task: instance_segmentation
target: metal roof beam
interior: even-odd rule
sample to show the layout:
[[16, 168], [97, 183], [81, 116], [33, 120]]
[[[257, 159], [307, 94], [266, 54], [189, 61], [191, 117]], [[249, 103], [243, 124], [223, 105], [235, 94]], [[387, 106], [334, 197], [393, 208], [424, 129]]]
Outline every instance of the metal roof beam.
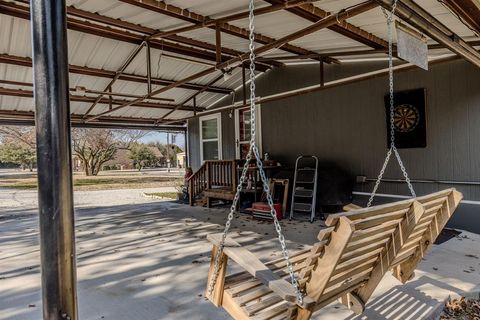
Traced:
[[[156, 109], [174, 110], [193, 111], [194, 107], [184, 106], [177, 107], [179, 106], [173, 104], [153, 103], [151, 102], [139, 101], [129, 106], [134, 107]], [[28, 90], [12, 89], [0, 87], [0, 95], [7, 96], [11, 96], [29, 98], [33, 98], [33, 91]], [[77, 102], [93, 103], [96, 99], [96, 97], [87, 96], [83, 96], [70, 94], [70, 101]], [[122, 105], [126, 103], [129, 103], [134, 100], [114, 99], [102, 98], [98, 103], [105, 104]], [[196, 110], [205, 109], [196, 107]]]
[[[466, 42], [460, 37], [454, 33], [429, 13], [413, 1], [407, 0], [398, 0], [395, 15], [397, 16], [419, 30], [457, 54], [478, 67], [480, 67], [480, 53]], [[380, 5], [389, 10], [391, 10], [391, 0], [376, 0]]]
[[[151, 36], [160, 32], [158, 30], [133, 23], [101, 15], [97, 13], [94, 13], [72, 7], [67, 7], [67, 13], [70, 15], [79, 17], [104, 24], [140, 33], [145, 36], [143, 40], [150, 42], [156, 43], [158, 44], [163, 42], [155, 41], [155, 39]], [[163, 39], [195, 47], [214, 52], [216, 52], [215, 46], [209, 43], [173, 34], [171, 35], [163, 38]], [[242, 53], [231, 48], [222, 47], [223, 55], [219, 57], [223, 61], [227, 60], [231, 57]], [[268, 67], [273, 66], [281, 66], [281, 64], [274, 61], [270, 62]], [[265, 64], [264, 66], [258, 66], [260, 70], [264, 71], [268, 69]]]
[[[206, 87], [206, 85], [203, 89], [198, 91], [194, 94], [180, 103], [179, 106], [182, 105], [183, 105], [192, 100], [194, 100], [194, 112], [195, 114], [198, 110], [197, 111], [196, 101], [196, 97], [205, 91]], [[168, 116], [172, 114], [173, 112], [177, 110], [178, 109], [173, 109], [161, 117], [158, 121], [162, 121], [163, 120]], [[223, 77], [223, 74], [219, 74], [221, 75], [217, 77], [212, 80], [209, 84], [213, 84], [218, 81]]]
[[[115, 71], [87, 67], [74, 65], [69, 65], [69, 72], [71, 73], [91, 76], [111, 79], [115, 77], [116, 73]], [[32, 62], [30, 58], [16, 56], [4, 54], [0, 54], [0, 63], [30, 67], [32, 66]], [[148, 82], [146, 76], [144, 76], [126, 73], [122, 73], [119, 77], [119, 80], [142, 83]], [[213, 86], [209, 86], [205, 91], [214, 93], [225, 94], [225, 95], [229, 94], [233, 91], [232, 89]], [[152, 77], [152, 84], [156, 85], [167, 86], [175, 82], [174, 80], [170, 80]], [[205, 86], [201, 84], [191, 83], [187, 83], [179, 87], [179, 88], [191, 90], [200, 90]]]
[[[150, 130], [170, 132], [186, 132], [185, 121], [183, 120], [174, 120], [170, 121], [171, 125], [155, 125], [152, 119], [125, 117], [103, 117], [98, 119], [98, 121], [83, 123], [81, 115], [71, 114], [71, 123], [73, 127], [94, 128], [125, 129], [131, 129]], [[35, 116], [34, 112], [2, 110], [0, 110], [0, 125], [31, 126], [35, 126]]]
[[[382, 49], [388, 47], [388, 42], [356, 26], [345, 21], [343, 21], [329, 27], [329, 29], [375, 49]], [[302, 4], [301, 6], [288, 8], [286, 10], [296, 15], [312, 22], [316, 22], [321, 19], [329, 15], [329, 13], [311, 4]], [[269, 3], [274, 4], [282, 3], [282, 0], [264, 0]]]
[[[370, 10], [378, 6], [373, 0], [362, 3], [340, 11], [334, 14], [332, 14], [313, 24], [266, 45], [259, 47], [254, 50], [256, 55], [260, 55], [265, 53], [288, 42], [298, 39], [312, 33], [328, 27], [338, 22]], [[180, 85], [208, 75], [222, 68], [229, 66], [241, 65], [243, 61], [248, 59], [250, 52], [245, 52], [242, 55], [223, 63], [216, 67], [213, 67], [202, 71], [183, 79], [173, 84], [156, 90], [147, 95], [146, 98], [157, 95], [164, 92], [179, 86]], [[89, 118], [86, 121], [94, 120], [101, 116], [108, 114], [142, 100], [143, 99], [138, 99]]]
[[[185, 21], [195, 24], [202, 24], [213, 19], [206, 16], [168, 4], [163, 1], [153, 0], [119, 0], [122, 2], [173, 17]], [[245, 39], [249, 39], [249, 30], [231, 25], [225, 22], [220, 22], [219, 26], [222, 32]], [[280, 49], [295, 54], [312, 54], [314, 52], [285, 42]], [[255, 41], [264, 44], [274, 43], [276, 39], [261, 34], [255, 33]], [[326, 62], [339, 62], [334, 59], [325, 58]], [[214, 25], [207, 25], [208, 28], [215, 29], [217, 25], [213, 24]], [[161, 34], [157, 34], [158, 37]]]
[[449, 8], [457, 17], [461, 22], [466, 24], [477, 36], [480, 36], [480, 2], [473, 0], [441, 0], [440, 2]]
[[[331, 51], [319, 54], [301, 56], [303, 55], [293, 56], [276, 56], [275, 59], [277, 61], [283, 61], [300, 60], [316, 58], [319, 59], [323, 57], [324, 55], [332, 57], [360, 56], [365, 55], [379, 54], [388, 53], [388, 49], [370, 49], [368, 50], [361, 50], [339, 51]], [[427, 46], [429, 50], [435, 50], [447, 48], [441, 44], [431, 44]], [[480, 40], [475, 41], [466, 41], [467, 44], [473, 47], [480, 46]], [[259, 57], [258, 60], [263, 61], [268, 61], [270, 58]], [[397, 55], [396, 49], [394, 49], [392, 54]]]
[[[298, 96], [305, 95], [334, 88], [355, 84], [364, 81], [375, 79], [379, 77], [388, 76], [390, 71], [389, 68], [385, 68], [377, 70], [363, 73], [334, 80], [327, 82], [282, 92], [276, 93], [266, 96], [259, 97], [255, 103], [268, 103]], [[220, 112], [224, 110], [229, 110], [243, 108], [250, 105], [251, 101], [244, 102], [242, 101], [237, 101], [237, 102], [213, 109], [210, 109], [192, 116], [183, 118], [185, 121], [199, 117], [209, 115]], [[395, 74], [414, 70], [419, 68], [416, 65], [409, 63], [406, 63], [394, 66], [394, 70]], [[429, 61], [430, 65], [444, 64], [449, 62], [459, 60], [460, 57], [453, 55], [446, 57], [433, 59]], [[168, 124], [172, 122], [167, 121], [163, 124]]]
[[[243, 12], [237, 13], [220, 18], [216, 19], [209, 19], [205, 17], [206, 20], [195, 24], [184, 27], [181, 27], [167, 31], [155, 33], [148, 38], [155, 39], [168, 37], [168, 36], [191, 31], [207, 27], [211, 27], [218, 24], [227, 23], [237, 20], [247, 18], [249, 15], [249, 11], [245, 11]], [[296, 7], [303, 4], [315, 2], [320, 0], [291, 0], [284, 2], [280, 3], [271, 5], [266, 7], [258, 8], [254, 10], [254, 14], [256, 17], [264, 14], [271, 13], [289, 8]]]
[[[136, 32], [134, 33], [116, 28], [113, 28], [108, 25], [109, 18], [98, 15], [96, 22], [102, 21], [106, 26], [82, 20], [69, 16], [67, 20], [67, 25], [68, 29], [103, 37], [125, 42], [136, 44], [138, 45], [142, 43], [147, 35]], [[177, 37], [174, 41], [179, 43], [173, 43], [169, 41], [162, 41], [154, 40], [150, 42], [151, 47], [160, 50], [212, 62], [216, 62], [215, 46], [192, 39]], [[29, 5], [21, 5], [11, 2], [2, 1], [0, 3], [0, 13], [28, 20], [30, 19]], [[230, 50], [232, 51], [230, 56], [222, 55], [222, 61], [226, 61], [238, 53], [234, 50]], [[266, 71], [270, 67], [259, 64], [257, 70]], [[188, 43], [189, 46], [182, 45], [181, 42]], [[129, 24], [127, 21], [122, 24]], [[280, 65], [274, 63], [271, 65]], [[177, 57], [180, 59], [183, 57]]]

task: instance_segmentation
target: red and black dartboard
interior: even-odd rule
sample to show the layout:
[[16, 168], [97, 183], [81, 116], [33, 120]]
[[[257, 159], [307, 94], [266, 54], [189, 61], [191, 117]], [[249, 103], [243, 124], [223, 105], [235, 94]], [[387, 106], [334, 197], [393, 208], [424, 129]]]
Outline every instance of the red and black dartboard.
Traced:
[[418, 109], [414, 106], [410, 104], [403, 104], [398, 106], [394, 110], [394, 122], [395, 130], [399, 132], [403, 132], [404, 133], [413, 131], [417, 127], [420, 118]]

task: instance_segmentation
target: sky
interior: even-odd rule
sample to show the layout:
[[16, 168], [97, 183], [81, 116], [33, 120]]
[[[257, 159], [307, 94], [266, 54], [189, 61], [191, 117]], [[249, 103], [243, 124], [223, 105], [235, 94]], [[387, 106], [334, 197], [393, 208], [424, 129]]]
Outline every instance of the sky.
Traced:
[[[160, 132], [154, 131], [150, 131], [147, 135], [140, 139], [140, 142], [146, 143], [153, 142], [159, 142], [165, 144], [167, 143], [167, 133]], [[182, 133], [177, 133], [179, 134], [175, 134], [175, 139], [174, 143], [180, 147], [183, 151], [185, 148], [185, 135]], [[172, 134], [170, 134], [170, 143], [172, 143]]]

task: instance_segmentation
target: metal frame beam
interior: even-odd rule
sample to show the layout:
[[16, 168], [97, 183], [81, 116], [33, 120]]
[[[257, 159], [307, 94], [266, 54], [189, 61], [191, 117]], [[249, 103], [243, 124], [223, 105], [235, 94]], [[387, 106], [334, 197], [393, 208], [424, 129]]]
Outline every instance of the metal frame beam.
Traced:
[[[198, 110], [199, 111], [197, 106], [196, 103], [196, 98], [206, 90], [204, 90], [203, 89], [198, 91], [197, 92], [188, 98], [183, 101], [182, 101], [181, 105], [185, 104], [193, 99], [193, 104], [194, 112], [195, 114]], [[177, 110], [178, 109], [173, 109], [161, 117], [158, 121], [162, 121], [163, 120], [168, 116], [172, 114], [173, 112]], [[223, 74], [220, 74], [220, 75], [209, 82], [209, 84], [213, 84], [223, 78]], [[204, 88], [205, 89], [207, 86], [204, 87]], [[205, 110], [206, 109], [202, 108], [203, 109]]]
[[[69, 65], [69, 72], [71, 73], [111, 79], [116, 76], [117, 72], [108, 70], [74, 65]], [[0, 54], [0, 63], [30, 67], [32, 66], [32, 62], [30, 58], [16, 56], [4, 54]], [[118, 78], [119, 80], [142, 83], [146, 83], [147, 79], [145, 76], [138, 75], [127, 73], [121, 73]], [[208, 92], [223, 94], [228, 95], [234, 90], [227, 88], [210, 86], [205, 90]], [[156, 85], [167, 86], [175, 82], [174, 80], [170, 80], [152, 77], [152, 84]], [[186, 83], [178, 87], [179, 88], [191, 90], [200, 90], [205, 86], [201, 84], [191, 83]]]
[[[351, 39], [366, 45], [375, 49], [382, 49], [388, 47], [388, 43], [384, 40], [360, 28], [345, 21], [343, 21], [329, 27], [329, 29], [345, 36]], [[288, 8], [286, 10], [296, 15], [312, 22], [316, 22], [321, 19], [325, 18], [329, 13], [311, 4], [303, 4], [299, 6]], [[265, 0], [269, 3], [274, 4], [278, 4], [282, 2], [282, 0]]]
[[[146, 42], [142, 42], [140, 45], [135, 48], [133, 52], [128, 56], [126, 60], [122, 65], [113, 78], [105, 88], [103, 91], [112, 90], [113, 85], [119, 77], [137, 56], [143, 48]], [[84, 113], [84, 118], [86, 118], [94, 108], [101, 100], [103, 98], [104, 94], [99, 94], [88, 110]], [[151, 81], [150, 74], [147, 74], [147, 79], [150, 86]], [[114, 104], [111, 102], [110, 100], [110, 104]], [[150, 65], [148, 61], [148, 66]]]
[[[68, 29], [107, 38], [139, 45], [151, 34], [157, 32], [155, 29], [149, 29], [150, 33], [143, 33], [139, 34], [139, 31], [132, 32], [119, 29], [119, 25], [126, 30], [138, 28], [140, 26], [124, 21], [118, 20], [116, 24], [113, 24], [112, 20], [116, 20], [93, 13], [89, 13], [88, 15], [92, 21], [100, 22], [101, 24], [75, 18], [71, 16], [67, 18], [67, 25]], [[151, 40], [150, 44], [152, 48], [162, 50], [180, 55], [192, 57], [202, 60], [216, 62], [215, 46], [207, 43], [192, 39], [177, 36], [173, 36], [167, 41]], [[22, 5], [1, 0], [0, 3], [0, 11], [4, 14], [13, 16], [24, 19], [29, 19], [29, 7], [26, 3]], [[240, 53], [235, 50], [224, 48], [224, 53], [229, 53], [229, 55], [222, 55], [223, 62]], [[260, 64], [257, 66], [259, 70], [264, 71], [268, 70], [272, 66], [278, 66], [278, 63], [271, 63], [271, 66]], [[81, 10], [76, 8], [75, 13], [78, 14]], [[115, 28], [110, 27], [115, 25]]]
[[[247, 18], [249, 15], [249, 11], [245, 11], [243, 12], [237, 13], [216, 19], [210, 19], [205, 16], [205, 21], [196, 23], [196, 24], [178, 28], [163, 32], [161, 32], [151, 35], [150, 38], [162, 38], [177, 34], [191, 31], [220, 24], [231, 22], [237, 20]], [[304, 4], [315, 2], [320, 0], [291, 0], [261, 8], [254, 9], [254, 15], [257, 17], [264, 14], [271, 13], [289, 8], [295, 7]]]
[[463, 23], [467, 25], [477, 36], [480, 36], [480, 2], [473, 0], [440, 0], [441, 3], [448, 7], [451, 12]]
[[[122, 2], [156, 12], [195, 24], [202, 24], [212, 20], [210, 17], [201, 15], [197, 13], [177, 7], [173, 5], [167, 4], [163, 1], [155, 0], [119, 0]], [[245, 39], [249, 39], [249, 30], [231, 25], [226, 22], [220, 22], [219, 26], [222, 32]], [[314, 52], [288, 43], [284, 43], [281, 48], [281, 50], [296, 54], [313, 54]], [[276, 39], [257, 33], [255, 36], [255, 41], [262, 44], [269, 44], [275, 42]], [[206, 27], [214, 30], [216, 29], [216, 25], [207, 23]], [[334, 59], [330, 59], [326, 58], [326, 62], [338, 62]], [[157, 33], [157, 38], [161, 33]]]
[[[348, 85], [355, 84], [359, 82], [365, 81], [388, 75], [390, 70], [387, 68], [377, 70], [347, 77], [313, 85], [307, 87], [276, 93], [270, 95], [257, 98], [256, 103], [267, 103], [282, 100], [315, 92]], [[250, 105], [250, 101], [245, 102], [241, 101], [236, 102], [228, 105], [198, 113], [194, 116], [182, 118], [182, 120], [187, 121], [195, 118], [220, 112], [220, 111], [225, 110], [238, 109]], [[394, 66], [394, 73], [400, 73], [417, 69], [418, 67], [410, 63], [406, 63], [400, 65]], [[461, 58], [457, 56], [446, 57], [433, 59], [428, 63], [431, 65], [436, 65], [458, 60]], [[163, 124], [168, 124], [171, 122], [166, 122]]]
[[[305, 28], [304, 28], [266, 45], [255, 49], [255, 54], [258, 55], [269, 51], [274, 48], [278, 48], [284, 44], [302, 37], [330, 26], [344, 20], [365, 12], [377, 7], [377, 4], [373, 1], [367, 1], [357, 5], [330, 15]], [[250, 53], [246, 52], [239, 56], [216, 66], [202, 71], [181, 80], [180, 80], [173, 84], [153, 91], [144, 98], [135, 100], [89, 118], [85, 121], [95, 120], [99, 117], [129, 106], [140, 101], [167, 91], [180, 85], [208, 75], [220, 69], [227, 67], [233, 67], [243, 63], [244, 60], [248, 59]]]
[[[362, 50], [340, 51], [336, 51], [326, 52], [321, 54], [309, 55], [285, 56], [276, 56], [274, 59], [277, 61], [286, 61], [297, 60], [316, 59], [320, 59], [325, 56], [340, 58], [338, 57], [357, 56], [377, 54], [388, 53], [388, 49], [370, 49], [368, 50]], [[441, 44], [430, 44], [427, 49], [432, 50], [445, 49], [446, 47]], [[480, 40], [466, 41], [466, 43], [472, 47], [480, 46]], [[256, 60], [267, 61], [271, 58], [264, 57], [260, 57]], [[393, 50], [394, 55], [396, 55], [396, 49]]]
[[[167, 104], [148, 102], [143, 101], [139, 101], [129, 106], [140, 108], [160, 109], [171, 110], [175, 110], [192, 111], [195, 109], [190, 106], [177, 105], [173, 104]], [[12, 89], [0, 87], [0, 95], [7, 96], [11, 96], [29, 98], [35, 97], [33, 91], [27, 90], [16, 89]], [[98, 100], [95, 97], [89, 96], [74, 95], [70, 94], [70, 101], [77, 102], [92, 103]], [[117, 99], [101, 98], [98, 102], [102, 104], [122, 105], [129, 102], [134, 100]], [[205, 109], [197, 106], [197, 107], [197, 112]], [[138, 100], [144, 97], [142, 97], [135, 99]], [[71, 89], [72, 91], [75, 89]]]
[[[184, 127], [185, 121], [181, 120], [170, 120], [170, 125], [156, 124], [153, 119], [124, 117], [102, 117], [95, 121], [84, 123], [82, 116], [83, 115], [71, 114], [70, 120], [73, 127], [100, 128], [122, 129], [129, 128], [133, 129], [156, 130], [164, 131], [168, 130], [176, 132], [186, 131], [186, 127]], [[24, 111], [13, 111], [7, 110], [1, 111], [0, 109], [0, 125], [29, 125], [33, 126], [35, 123], [35, 116], [34, 112]]]
[[[480, 53], [460, 37], [453, 32], [425, 10], [413, 1], [409, 0], [398, 0], [395, 15], [407, 22], [439, 43], [447, 47], [452, 51], [478, 67], [480, 67]], [[381, 6], [387, 9], [391, 9], [391, 0], [376, 0]]]
[[41, 264], [43, 319], [78, 319], [78, 312], [76, 290], [76, 264], [74, 219], [70, 133], [70, 110], [69, 106], [67, 37], [65, 1], [47, 0], [32, 0], [31, 27], [33, 31], [32, 42], [33, 54], [35, 58], [33, 66], [35, 86], [37, 167], [39, 207], [40, 252]]

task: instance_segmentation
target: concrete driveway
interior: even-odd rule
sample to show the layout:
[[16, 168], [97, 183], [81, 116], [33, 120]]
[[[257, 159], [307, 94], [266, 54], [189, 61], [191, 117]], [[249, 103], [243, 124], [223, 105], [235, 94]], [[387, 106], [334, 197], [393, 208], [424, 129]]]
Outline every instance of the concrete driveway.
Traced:
[[[141, 190], [110, 190], [105, 192], [79, 192], [75, 193], [78, 272], [78, 288], [80, 319], [95, 320], [99, 319], [132, 320], [176, 319], [221, 320], [230, 318], [226, 313], [207, 302], [203, 296], [207, 274], [211, 247], [205, 238], [207, 234], [221, 231], [226, 210], [192, 207], [140, 197]], [[480, 236], [466, 232], [440, 245], [435, 245], [420, 265], [415, 278], [404, 286], [389, 275], [384, 278], [361, 317], [354, 316], [341, 305], [334, 303], [314, 314], [314, 320], [359, 319], [419, 319], [450, 293], [480, 289]], [[0, 320], [41, 320], [38, 230], [38, 221], [35, 208], [36, 192], [0, 191]], [[265, 260], [277, 258], [281, 255], [273, 227], [270, 223], [254, 221], [241, 214], [234, 220], [232, 236]], [[282, 221], [289, 247], [292, 252], [306, 247], [314, 242], [322, 224]], [[237, 267], [233, 265], [230, 270], [237, 271]]]

